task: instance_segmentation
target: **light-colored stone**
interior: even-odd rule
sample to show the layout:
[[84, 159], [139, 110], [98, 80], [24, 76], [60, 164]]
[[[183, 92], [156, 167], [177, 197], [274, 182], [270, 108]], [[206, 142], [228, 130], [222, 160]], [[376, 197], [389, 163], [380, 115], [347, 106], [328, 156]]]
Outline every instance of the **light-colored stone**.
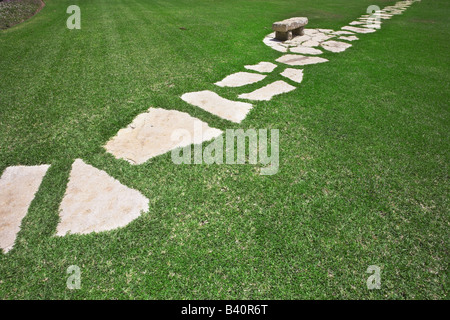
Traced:
[[337, 35], [354, 35], [354, 33], [349, 31], [338, 31], [334, 33]]
[[302, 82], [303, 78], [303, 70], [301, 69], [286, 68], [281, 74], [283, 76], [295, 82], [300, 83]]
[[250, 84], [255, 83], [264, 79], [267, 76], [263, 75], [254, 73], [244, 72], [237, 72], [226, 77], [222, 80], [218, 82], [214, 83], [218, 86], [223, 87], [238, 87]]
[[60, 221], [57, 227], [57, 236], [63, 236], [68, 233], [81, 234], [87, 234], [93, 232], [99, 232], [111, 230], [125, 226], [132, 221], [140, 216], [141, 212], [147, 212], [149, 200], [139, 192], [123, 185], [105, 172], [85, 163], [80, 159], [76, 159], [72, 167], [66, 191], [60, 206]]
[[207, 111], [224, 119], [238, 123], [242, 121], [246, 116], [252, 107], [252, 105], [248, 103], [241, 102], [229, 100], [222, 97], [212, 91], [204, 90], [205, 91], [194, 92], [183, 94], [181, 98], [188, 103], [201, 108]]
[[329, 29], [320, 29], [319, 27], [318, 31], [322, 33], [333, 33], [334, 31], [335, 30]]
[[[117, 158], [125, 159], [132, 164], [141, 164], [153, 157], [164, 154], [179, 146], [179, 141], [173, 141], [171, 137], [174, 131], [178, 129], [186, 130], [191, 133], [192, 140], [188, 141], [187, 145], [192, 143], [197, 144], [214, 138], [220, 135], [222, 131], [218, 129], [211, 128], [205, 123], [193, 117], [186, 113], [174, 110], [168, 110], [156, 108], [150, 108], [148, 111], [138, 115], [128, 127], [122, 129], [106, 144], [105, 149]], [[196, 124], [202, 128], [202, 135], [193, 135]]]
[[263, 73], [269, 73], [273, 71], [277, 66], [278, 65], [268, 62], [261, 62], [255, 65], [249, 65], [243, 66], [247, 69], [252, 70]]
[[275, 33], [274, 32], [272, 37], [271, 34], [263, 39], [263, 43], [275, 50], [281, 52], [287, 52], [287, 48], [282, 45], [282, 42], [279, 41], [275, 39], [274, 38]]
[[353, 21], [348, 24], [353, 26], [354, 25], [361, 25], [365, 23], [366, 22], [360, 21]]
[[292, 91], [297, 88], [283, 81], [279, 80], [272, 83], [268, 85], [258, 89], [252, 92], [239, 95], [239, 98], [251, 100], [266, 101], [270, 100], [273, 96]]
[[367, 28], [362, 28], [349, 26], [345, 26], [341, 28], [341, 29], [350, 31], [358, 33], [364, 33], [362, 34], [368, 33], [372, 33], [377, 31], [375, 29]]
[[302, 43], [302, 46], [310, 47], [314, 47], [319, 46], [320, 43], [317, 41], [309, 40], [311, 41], [306, 41]]
[[332, 41], [328, 41], [324, 42], [321, 44], [323, 48], [329, 51], [337, 53], [338, 52], [342, 52], [352, 46], [351, 44], [343, 42], [330, 40]]
[[290, 48], [290, 52], [294, 53], [305, 54], [317, 55], [322, 53], [322, 51], [318, 49], [315, 48], [302, 46], [300, 45], [301, 46], [292, 47]]
[[293, 54], [286, 54], [276, 60], [278, 62], [294, 66], [306, 65], [327, 62], [328, 60], [323, 58], [306, 56]]
[[12, 249], [23, 218], [26, 216], [30, 205], [50, 165], [40, 165], [38, 166], [15, 166], [6, 168], [0, 179], [0, 247], [5, 253]]
[[355, 36], [342, 36], [337, 39], [341, 40], [352, 41], [359, 40], [359, 38]]

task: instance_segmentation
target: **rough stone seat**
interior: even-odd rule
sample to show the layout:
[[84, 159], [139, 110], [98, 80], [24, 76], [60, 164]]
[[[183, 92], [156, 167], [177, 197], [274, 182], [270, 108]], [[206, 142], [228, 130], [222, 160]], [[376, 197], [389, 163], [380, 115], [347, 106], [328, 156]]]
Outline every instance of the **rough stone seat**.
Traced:
[[273, 23], [272, 28], [276, 33], [275, 38], [282, 41], [291, 40], [293, 36], [302, 35], [304, 34], [304, 26], [308, 23], [308, 19], [305, 17], [295, 17], [288, 19]]

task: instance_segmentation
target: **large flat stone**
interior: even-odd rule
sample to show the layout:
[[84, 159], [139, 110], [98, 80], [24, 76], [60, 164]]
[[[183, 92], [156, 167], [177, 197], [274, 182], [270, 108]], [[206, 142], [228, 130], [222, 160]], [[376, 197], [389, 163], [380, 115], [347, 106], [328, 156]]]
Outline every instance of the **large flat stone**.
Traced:
[[312, 56], [314, 57], [300, 55], [292, 54], [286, 54], [276, 60], [278, 62], [294, 66], [306, 65], [327, 62], [328, 60], [323, 58]]
[[188, 103], [201, 108], [207, 111], [224, 119], [232, 121], [238, 123], [242, 121], [246, 116], [252, 107], [252, 105], [248, 103], [241, 102], [229, 100], [222, 97], [212, 91], [204, 90], [205, 91], [193, 92], [184, 94], [180, 97]]
[[351, 47], [352, 45], [348, 43], [337, 41], [330, 40], [330, 41], [323, 42], [322, 44], [321, 44], [323, 48], [329, 51], [337, 53], [338, 52], [342, 52]]
[[254, 65], [249, 65], [243, 66], [247, 69], [252, 70], [263, 73], [269, 73], [273, 71], [277, 66], [278, 65], [268, 62], [259, 62], [258, 64]]
[[50, 165], [40, 165], [38, 166], [15, 166], [6, 168], [0, 179], [0, 247], [5, 253], [12, 249], [23, 218], [26, 216], [29, 207]]
[[124, 227], [132, 221], [140, 216], [141, 212], [147, 212], [149, 200], [139, 192], [123, 185], [118, 181], [110, 176], [105, 172], [85, 163], [80, 159], [76, 159], [72, 167], [66, 191], [60, 206], [60, 221], [57, 227], [57, 236], [63, 236], [68, 233], [83, 234], [112, 230], [120, 227]]
[[303, 78], [303, 70], [299, 69], [290, 68], [286, 68], [281, 74], [283, 76], [295, 82], [300, 83], [302, 82]]
[[351, 35], [353, 36], [342, 36], [338, 38], [339, 40], [354, 41], [359, 39], [358, 37]]
[[221, 87], [238, 87], [250, 84], [255, 83], [264, 79], [267, 76], [263, 75], [254, 73], [244, 72], [237, 72], [226, 77], [222, 80], [218, 82], [214, 83], [217, 85]]
[[310, 47], [303, 46], [299, 45], [301, 46], [292, 47], [290, 48], [290, 52], [294, 53], [305, 54], [315, 55], [322, 54], [322, 51], [318, 49]]
[[280, 80], [281, 81], [276, 81], [268, 85], [258, 89], [252, 92], [239, 95], [239, 98], [244, 99], [263, 101], [269, 101], [273, 96], [292, 91], [297, 88], [285, 82]]
[[[129, 126], [120, 130], [117, 135], [110, 140], [105, 146], [106, 150], [117, 158], [125, 159], [133, 164], [141, 164], [153, 157], [166, 153], [179, 146], [179, 141], [172, 141], [171, 137], [173, 132], [178, 129], [188, 130], [193, 138], [189, 143], [200, 143], [204, 141], [210, 140], [220, 135], [222, 131], [218, 129], [211, 128], [205, 123], [193, 117], [186, 113], [174, 110], [168, 110], [156, 108], [150, 108], [148, 111], [137, 116]], [[202, 136], [194, 135], [194, 129], [196, 124], [202, 127]]]
[[361, 33], [363, 34], [368, 33], [372, 33], [376, 31], [376, 29], [368, 28], [364, 28], [349, 26], [345, 26], [340, 29], [351, 31], [357, 33]]

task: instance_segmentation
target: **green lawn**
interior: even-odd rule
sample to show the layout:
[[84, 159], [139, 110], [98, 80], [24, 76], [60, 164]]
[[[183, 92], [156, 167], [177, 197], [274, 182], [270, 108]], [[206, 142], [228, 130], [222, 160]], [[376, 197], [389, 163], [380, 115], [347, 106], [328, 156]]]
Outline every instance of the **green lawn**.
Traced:
[[[282, 78], [278, 73], [268, 76], [262, 83], [244, 88], [218, 88], [213, 83], [234, 72], [244, 71], [243, 65], [274, 60], [282, 55], [261, 43], [264, 36], [269, 33], [272, 22], [295, 16], [308, 16], [310, 28], [329, 28], [337, 30], [362, 15], [369, 5], [388, 6], [396, 1], [372, 0], [47, 0], [43, 10], [26, 22], [0, 32], [0, 173], [10, 165], [52, 164], [21, 227], [14, 249], [5, 255], [0, 252], [0, 299], [100, 299], [104, 298], [167, 299], [446, 299], [448, 290], [449, 241], [449, 158], [450, 2], [445, 0], [423, 0], [412, 5], [404, 14], [385, 21], [377, 33], [360, 36], [346, 52], [322, 54], [330, 62], [305, 67], [305, 77], [298, 89], [267, 102], [258, 102], [241, 125], [228, 122], [180, 100], [184, 92], [210, 90], [233, 100], [241, 93]], [[263, 128], [280, 130], [280, 171], [272, 176], [261, 176], [254, 165], [173, 165], [169, 152], [136, 167], [107, 153], [102, 146], [140, 113], [152, 106], [183, 111], [217, 128]], [[72, 162], [79, 157], [150, 198], [150, 210], [127, 226], [114, 231], [87, 235], [54, 236], [58, 219], [58, 209], [66, 188]], [[75, 4], [81, 7], [81, 30], [66, 29], [66, 7]], [[71, 264], [81, 267], [81, 290], [66, 289], [67, 269]], [[367, 266], [381, 266], [381, 290], [367, 290]]]

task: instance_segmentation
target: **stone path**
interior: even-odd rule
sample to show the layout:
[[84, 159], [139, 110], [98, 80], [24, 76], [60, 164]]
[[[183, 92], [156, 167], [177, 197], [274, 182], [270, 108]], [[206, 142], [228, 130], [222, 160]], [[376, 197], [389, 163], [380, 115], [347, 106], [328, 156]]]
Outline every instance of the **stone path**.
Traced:
[[[301, 66], [309, 67], [315, 64], [329, 62], [326, 58], [318, 57], [325, 51], [342, 52], [352, 47], [351, 42], [360, 39], [355, 34], [369, 34], [381, 29], [383, 21], [403, 13], [411, 4], [419, 0], [404, 0], [371, 15], [365, 14], [338, 30], [324, 29], [304, 29], [304, 35], [282, 42], [275, 39], [275, 33], [269, 33], [262, 42], [271, 48], [284, 54], [273, 62], [264, 61], [242, 67], [252, 72], [238, 71], [215, 83], [217, 87], [242, 87], [263, 81], [269, 73], [280, 70], [280, 76], [291, 83], [281, 80], [273, 82], [251, 92], [238, 94], [235, 99], [246, 99], [256, 101], [269, 100], [278, 95], [292, 91], [303, 81], [304, 70], [290, 67]], [[105, 231], [125, 226], [141, 214], [149, 210], [148, 201], [139, 191], [128, 188], [105, 172], [85, 163], [80, 159], [76, 159], [72, 167], [66, 191], [60, 206], [60, 220], [55, 235], [63, 236], [69, 233], [77, 233], [82, 234]], [[184, 112], [155, 108], [151, 108], [145, 112], [138, 115], [127, 127], [122, 129], [105, 145], [105, 149], [117, 158], [126, 160], [133, 165], [139, 165], [151, 158], [168, 152], [178, 147], [201, 143], [219, 137], [223, 132]], [[12, 248], [21, 224], [49, 166], [50, 165], [7, 167], [0, 179], [0, 247], [5, 253]], [[251, 103], [226, 99], [209, 90], [184, 93], [180, 98], [190, 104], [223, 119], [238, 123], [244, 120], [253, 107]], [[180, 142], [172, 136], [179, 129], [192, 138]], [[283, 69], [283, 65], [291, 66]]]

